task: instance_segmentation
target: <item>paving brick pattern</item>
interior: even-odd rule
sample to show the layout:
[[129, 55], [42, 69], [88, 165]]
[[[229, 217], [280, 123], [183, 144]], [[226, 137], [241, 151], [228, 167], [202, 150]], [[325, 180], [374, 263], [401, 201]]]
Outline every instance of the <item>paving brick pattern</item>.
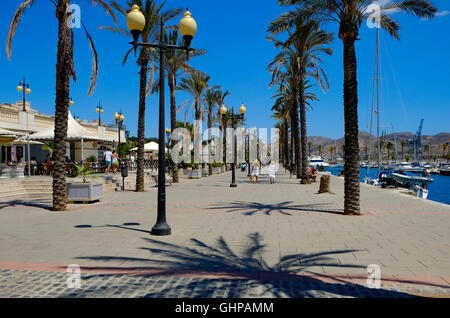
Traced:
[[[245, 173], [237, 172], [238, 188], [230, 188], [230, 173], [194, 180], [182, 179], [182, 183], [167, 188], [167, 218], [174, 234], [167, 237], [152, 237], [149, 232], [156, 219], [156, 188], [149, 187], [145, 193], [123, 192], [106, 192], [102, 202], [90, 205], [70, 205], [68, 211], [55, 213], [48, 210], [49, 200], [17, 200], [0, 203], [0, 296], [95, 297], [231, 297], [334, 297], [407, 297], [415, 295], [448, 296], [450, 287], [450, 206], [414, 198], [398, 191], [361, 186], [362, 217], [343, 216], [343, 178], [332, 177], [332, 194], [317, 194], [318, 184], [301, 185], [287, 174], [278, 176], [276, 184], [270, 185], [264, 176], [259, 184], [251, 184]], [[29, 264], [61, 264], [61, 269], [69, 264], [79, 264], [82, 268], [82, 290], [69, 290], [65, 285], [67, 273]], [[380, 265], [383, 282], [380, 291], [365, 287], [368, 264]], [[275, 276], [248, 275], [238, 278], [218, 278], [217, 272], [232, 273], [281, 273], [289, 277], [280, 279]], [[132, 275], [135, 271], [164, 270], [164, 276], [159, 273]], [[86, 274], [84, 268], [98, 268], [96, 273]], [[306, 279], [296, 279], [306, 273], [317, 276]], [[178, 273], [188, 271], [190, 275], [171, 275], [166, 272]], [[25, 279], [15, 279], [20, 273]], [[129, 272], [121, 275], [123, 268]], [[348, 277], [341, 280], [335, 277]]]
[[308, 280], [290, 281], [207, 279], [188, 277], [170, 277], [98, 274], [93, 275], [85, 274], [81, 275], [80, 288], [69, 288], [67, 284], [68, 274], [51, 272], [35, 271], [22, 271], [0, 270], [0, 297], [19, 298], [25, 297], [96, 298], [102, 297], [123, 298], [178, 298], [182, 297], [195, 298], [279, 298], [341, 297], [345, 298], [356, 297], [369, 298], [373, 297], [406, 298], [429, 296], [450, 296], [446, 289], [431, 287], [413, 287], [402, 285], [388, 285], [379, 289], [371, 289], [358, 284], [344, 283], [330, 283], [312, 279]]

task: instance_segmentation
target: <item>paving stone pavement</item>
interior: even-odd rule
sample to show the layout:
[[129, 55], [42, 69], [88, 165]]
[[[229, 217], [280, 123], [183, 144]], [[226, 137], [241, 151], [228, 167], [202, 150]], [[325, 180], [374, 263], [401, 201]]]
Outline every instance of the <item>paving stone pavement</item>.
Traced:
[[[287, 174], [278, 176], [276, 184], [270, 185], [264, 175], [259, 184], [252, 184], [240, 170], [237, 174], [238, 188], [229, 188], [231, 174], [227, 173], [197, 180], [182, 179], [182, 183], [167, 188], [167, 217], [173, 233], [167, 237], [152, 237], [149, 232], [156, 219], [156, 188], [148, 188], [145, 193], [125, 192], [106, 192], [102, 202], [89, 205], [70, 205], [67, 212], [52, 212], [47, 209], [51, 202], [47, 200], [17, 200], [0, 204], [0, 296], [7, 297], [309, 297], [409, 297], [416, 295], [448, 297], [450, 293], [450, 206], [418, 199], [396, 191], [361, 186], [362, 217], [343, 216], [343, 178], [332, 177], [332, 194], [317, 194], [318, 184], [301, 185]], [[68, 289], [65, 268], [70, 264], [81, 265], [81, 289]], [[382, 289], [370, 289], [366, 285], [369, 264], [377, 264], [381, 271]]]

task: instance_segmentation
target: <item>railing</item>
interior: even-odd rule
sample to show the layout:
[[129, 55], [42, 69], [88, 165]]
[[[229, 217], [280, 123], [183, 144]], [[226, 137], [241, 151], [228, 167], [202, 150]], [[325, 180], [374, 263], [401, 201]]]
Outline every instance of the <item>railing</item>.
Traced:
[[4, 110], [0, 110], [0, 119], [6, 120], [8, 121], [19, 122], [19, 113], [17, 112], [10, 111]]

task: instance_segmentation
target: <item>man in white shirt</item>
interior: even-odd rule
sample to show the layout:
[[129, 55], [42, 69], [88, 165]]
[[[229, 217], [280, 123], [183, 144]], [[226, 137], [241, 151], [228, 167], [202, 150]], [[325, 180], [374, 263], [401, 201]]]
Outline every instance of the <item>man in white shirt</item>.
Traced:
[[130, 159], [130, 164], [131, 168], [134, 168], [135, 160], [134, 154], [131, 154]]
[[105, 172], [108, 173], [110, 172], [111, 166], [112, 157], [112, 153], [109, 149], [104, 153], [104, 157], [106, 168]]

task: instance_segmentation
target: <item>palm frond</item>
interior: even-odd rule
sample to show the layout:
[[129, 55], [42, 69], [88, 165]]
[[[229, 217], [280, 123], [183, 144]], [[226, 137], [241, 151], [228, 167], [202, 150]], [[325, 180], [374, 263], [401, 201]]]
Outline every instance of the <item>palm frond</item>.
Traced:
[[100, 3], [100, 4], [108, 15], [110, 14], [113, 18], [116, 24], [118, 23], [117, 19], [114, 13], [111, 9], [106, 3], [104, 0], [92, 0], [93, 4], [95, 5], [97, 2]]
[[35, 0], [26, 0], [20, 4], [16, 10], [10, 25], [6, 43], [6, 50], [7, 58], [10, 60], [11, 55], [12, 51], [12, 40], [15, 34], [16, 29], [25, 10], [29, 8], [34, 4]]
[[83, 22], [80, 23], [85, 31], [89, 46], [92, 52], [92, 64], [90, 80], [90, 84], [88, 92], [88, 95], [92, 95], [95, 89], [97, 79], [98, 75], [98, 67], [99, 69], [97, 50], [96, 52], [95, 46], [92, 39]]

